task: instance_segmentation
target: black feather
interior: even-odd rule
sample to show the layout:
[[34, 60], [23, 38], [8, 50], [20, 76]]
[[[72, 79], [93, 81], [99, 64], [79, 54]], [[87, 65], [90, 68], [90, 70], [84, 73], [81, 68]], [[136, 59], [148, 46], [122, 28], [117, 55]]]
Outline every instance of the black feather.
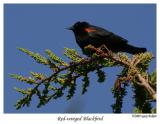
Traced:
[[[84, 50], [84, 47], [88, 45], [91, 45], [95, 47], [99, 47], [103, 45], [104, 45], [110, 50], [113, 52], [117, 53], [118, 52], [126, 52], [132, 54], [142, 53], [147, 51], [147, 49], [145, 48], [141, 48], [133, 46], [129, 44], [128, 45], [128, 40], [125, 39], [107, 30], [97, 26], [91, 25], [89, 23], [85, 22], [76, 22], [72, 27], [72, 31], [74, 32], [77, 44]], [[86, 30], [84, 30], [88, 28], [92, 30], [88, 32]]]

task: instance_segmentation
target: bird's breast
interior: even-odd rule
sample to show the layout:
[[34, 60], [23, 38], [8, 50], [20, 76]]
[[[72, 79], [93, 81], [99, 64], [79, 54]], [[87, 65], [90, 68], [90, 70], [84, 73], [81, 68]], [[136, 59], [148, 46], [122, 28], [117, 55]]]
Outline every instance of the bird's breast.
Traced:
[[104, 43], [102, 42], [106, 40], [100, 38], [92, 37], [88, 35], [75, 35], [77, 44], [82, 48], [84, 48], [86, 46], [91, 45], [95, 47], [99, 47], [103, 44]]

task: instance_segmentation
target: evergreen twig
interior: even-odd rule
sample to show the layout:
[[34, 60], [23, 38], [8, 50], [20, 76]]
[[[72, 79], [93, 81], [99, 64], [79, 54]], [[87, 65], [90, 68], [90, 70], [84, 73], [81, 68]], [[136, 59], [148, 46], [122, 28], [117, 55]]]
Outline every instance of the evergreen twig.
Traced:
[[[28, 50], [23, 48], [19, 48], [19, 50], [25, 53], [33, 58], [36, 62], [41, 64], [46, 65], [52, 70], [52, 75], [48, 76], [42, 73], [31, 72], [31, 77], [25, 77], [21, 75], [11, 74], [11, 77], [23, 82], [29, 83], [32, 87], [27, 90], [16, 88], [14, 89], [19, 93], [23, 94], [23, 98], [17, 101], [16, 108], [19, 109], [24, 106], [29, 106], [33, 95], [35, 95], [39, 98], [39, 102], [37, 107], [41, 107], [41, 106], [46, 104], [52, 99], [56, 99], [63, 96], [65, 92], [64, 91], [69, 88], [67, 97], [68, 100], [73, 97], [76, 90], [76, 82], [78, 78], [83, 77], [82, 81], [84, 82], [82, 86], [82, 95], [86, 92], [90, 82], [88, 74], [91, 72], [96, 71], [98, 78], [98, 82], [104, 82], [106, 77], [105, 72], [101, 70], [102, 68], [109, 67], [119, 66], [123, 67], [122, 71], [116, 80], [113, 91], [114, 96], [116, 99], [116, 103], [112, 106], [113, 112], [120, 113], [122, 106], [123, 102], [123, 98], [126, 94], [126, 87], [129, 83], [134, 86], [138, 86], [144, 89], [144, 93], [148, 96], [155, 101], [156, 99], [156, 73], [148, 74], [147, 70], [149, 66], [149, 62], [152, 60], [153, 56], [150, 52], [135, 55], [130, 59], [127, 55], [122, 53], [116, 54], [108, 50], [105, 46], [101, 46], [100, 48], [96, 48], [90, 45], [85, 48], [85, 51], [88, 51], [88, 57], [82, 57], [73, 49], [65, 48], [65, 53], [63, 54], [71, 60], [71, 63], [67, 63], [57, 56], [50, 50], [48, 49], [45, 51], [49, 58], [46, 58], [37, 53], [34, 53]], [[137, 104], [141, 109], [145, 110], [142, 104]], [[138, 93], [136, 90], [136, 97], [138, 97]], [[149, 98], [145, 97], [144, 102]], [[40, 87], [44, 84], [44, 88]], [[56, 85], [58, 82], [59, 86]]]

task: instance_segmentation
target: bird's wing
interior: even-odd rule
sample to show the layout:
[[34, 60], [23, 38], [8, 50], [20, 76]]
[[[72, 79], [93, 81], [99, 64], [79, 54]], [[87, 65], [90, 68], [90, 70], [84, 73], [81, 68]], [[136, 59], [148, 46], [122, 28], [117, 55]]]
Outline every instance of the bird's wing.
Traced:
[[106, 39], [118, 45], [119, 44], [127, 44], [128, 41], [125, 39], [107, 30], [96, 26], [92, 26], [88, 28], [88, 34], [92, 37], [96, 38], [100, 38], [101, 36], [102, 39]]
[[85, 29], [86, 33], [87, 32], [91, 35], [98, 36], [102, 36], [100, 37], [104, 36], [106, 36], [104, 37], [108, 36], [112, 34], [112, 32], [110, 32], [107, 30], [100, 27], [95, 26], [91, 26]]

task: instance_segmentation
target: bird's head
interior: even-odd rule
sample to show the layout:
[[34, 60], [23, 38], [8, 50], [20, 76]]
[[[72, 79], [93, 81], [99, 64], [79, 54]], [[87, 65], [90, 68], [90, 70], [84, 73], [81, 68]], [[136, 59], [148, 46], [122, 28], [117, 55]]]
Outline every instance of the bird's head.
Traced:
[[84, 29], [88, 28], [90, 25], [88, 22], [77, 22], [72, 26], [67, 29], [70, 30], [71, 30], [75, 33], [80, 33], [84, 31]]

